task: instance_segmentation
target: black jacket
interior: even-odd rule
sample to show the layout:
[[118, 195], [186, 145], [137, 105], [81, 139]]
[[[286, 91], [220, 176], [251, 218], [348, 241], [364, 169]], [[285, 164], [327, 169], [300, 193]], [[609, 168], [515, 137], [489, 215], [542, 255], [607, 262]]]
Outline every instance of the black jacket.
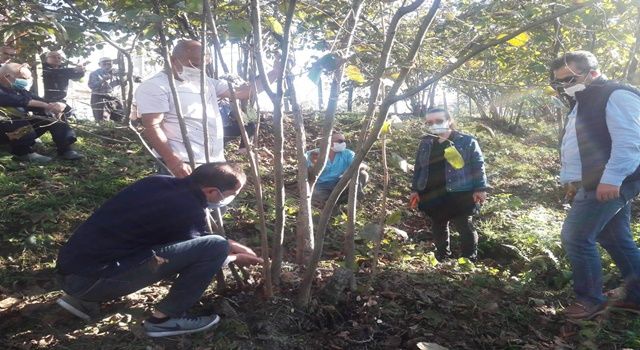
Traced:
[[45, 62], [43, 66], [44, 98], [47, 102], [58, 102], [63, 100], [66, 98], [69, 80], [76, 80], [81, 79], [84, 75], [83, 71], [78, 72], [73, 68], [54, 68]]

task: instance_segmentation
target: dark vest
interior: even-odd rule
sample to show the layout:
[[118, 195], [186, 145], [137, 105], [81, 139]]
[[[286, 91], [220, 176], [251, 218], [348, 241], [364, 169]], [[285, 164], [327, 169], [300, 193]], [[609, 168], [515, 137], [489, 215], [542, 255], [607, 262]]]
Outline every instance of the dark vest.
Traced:
[[[582, 166], [582, 186], [587, 190], [595, 190], [599, 183], [611, 154], [612, 140], [606, 122], [606, 108], [610, 95], [616, 90], [622, 89], [632, 92], [640, 97], [640, 91], [630, 86], [598, 78], [584, 90], [576, 93], [576, 98], [578, 105], [575, 127]], [[634, 173], [625, 180], [640, 178], [640, 167]]]

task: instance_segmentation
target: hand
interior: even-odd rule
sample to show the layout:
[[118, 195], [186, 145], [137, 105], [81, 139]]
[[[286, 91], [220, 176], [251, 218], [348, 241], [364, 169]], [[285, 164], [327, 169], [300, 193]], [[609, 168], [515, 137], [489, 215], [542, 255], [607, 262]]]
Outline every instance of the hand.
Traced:
[[566, 186], [564, 199], [566, 203], [571, 203], [575, 197], [576, 193], [577, 193], [577, 189], [572, 183], [568, 183]]
[[240, 253], [236, 254], [229, 254], [236, 257], [234, 262], [239, 266], [245, 266], [252, 265], [261, 264], [264, 262], [262, 258], [249, 254]]
[[410, 208], [413, 209], [417, 208], [417, 205], [420, 199], [420, 197], [418, 193], [416, 192], [412, 192], [410, 196]]
[[55, 102], [53, 103], [49, 103], [46, 108], [49, 112], [56, 114], [62, 113], [66, 107], [67, 106], [63, 103], [59, 102]]
[[596, 196], [597, 200], [603, 202], [611, 200], [616, 199], [620, 196], [619, 186], [607, 184], [600, 183], [597, 187], [596, 192]]
[[167, 166], [176, 178], [183, 178], [191, 174], [192, 170], [189, 164], [184, 163], [182, 160], [178, 159], [167, 163]]
[[487, 195], [488, 194], [484, 191], [473, 192], [473, 197], [474, 203], [478, 204], [482, 204], [486, 201]]
[[233, 254], [243, 253], [244, 254], [248, 254], [256, 256], [258, 255], [250, 248], [235, 241], [228, 239], [228, 240], [230, 247], [230, 253]]

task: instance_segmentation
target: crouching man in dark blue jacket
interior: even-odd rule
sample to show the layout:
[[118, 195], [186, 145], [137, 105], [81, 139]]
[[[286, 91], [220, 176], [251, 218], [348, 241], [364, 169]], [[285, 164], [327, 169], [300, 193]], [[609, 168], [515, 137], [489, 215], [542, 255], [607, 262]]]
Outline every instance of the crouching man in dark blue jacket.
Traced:
[[217, 315], [198, 317], [186, 317], [185, 312], [199, 300], [207, 287], [226, 261], [234, 261], [241, 266], [263, 262], [251, 249], [217, 235], [205, 235], [207, 225], [204, 210], [209, 205], [228, 203], [238, 194], [246, 180], [245, 173], [236, 165], [222, 162], [205, 164], [199, 167], [190, 175], [181, 179], [160, 175], [144, 178], [126, 188], [105, 203], [75, 231], [69, 240], [60, 250], [57, 262], [58, 278], [65, 293], [57, 302], [62, 308], [88, 321], [98, 313], [99, 302], [108, 301], [134, 292], [163, 279], [172, 278], [177, 275], [167, 296], [155, 306], [152, 316], [143, 322], [147, 335], [154, 337], [176, 335], [203, 331], [216, 325], [220, 319]]

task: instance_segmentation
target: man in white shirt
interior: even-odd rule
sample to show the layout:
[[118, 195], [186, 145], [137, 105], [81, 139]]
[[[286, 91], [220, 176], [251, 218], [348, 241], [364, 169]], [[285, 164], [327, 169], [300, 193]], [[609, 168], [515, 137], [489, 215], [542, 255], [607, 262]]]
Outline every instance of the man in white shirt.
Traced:
[[[135, 94], [137, 109], [144, 127], [144, 135], [152, 147], [174, 175], [179, 178], [189, 175], [192, 171], [182, 136], [168, 78], [165, 72], [159, 72], [139, 86]], [[182, 40], [177, 43], [171, 55], [171, 62], [182, 111], [196, 164], [206, 164], [204, 138], [204, 130], [202, 121], [203, 109], [200, 92], [201, 48], [200, 42], [193, 40]], [[209, 162], [221, 162], [225, 160], [223, 150], [223, 125], [218, 106], [218, 99], [230, 97], [227, 82], [207, 77], [207, 99], [206, 111], [208, 119], [209, 151], [210, 157]], [[246, 84], [236, 89], [236, 98], [241, 99], [248, 99], [252, 93], [250, 85]], [[274, 80], [281, 66], [277, 63], [275, 69], [268, 74], [269, 81]]]

